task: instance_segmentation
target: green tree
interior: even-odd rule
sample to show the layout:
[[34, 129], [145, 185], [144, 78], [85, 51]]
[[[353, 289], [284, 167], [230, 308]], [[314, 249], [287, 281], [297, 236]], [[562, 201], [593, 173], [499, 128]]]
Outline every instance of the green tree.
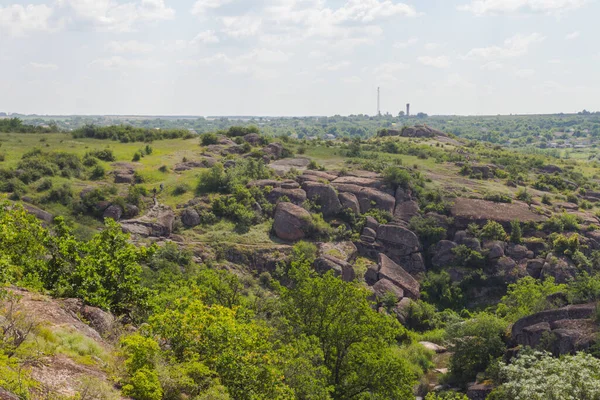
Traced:
[[333, 399], [384, 398], [410, 399], [412, 395], [412, 387], [415, 378], [410, 372], [406, 361], [391, 351], [391, 346], [404, 334], [404, 330], [394, 318], [374, 312], [367, 298], [368, 294], [365, 289], [354, 283], [347, 283], [329, 273], [322, 277], [317, 276], [311, 269], [309, 263], [302, 258], [293, 262], [289, 274], [293, 284], [293, 289], [281, 288], [282, 310], [292, 332], [296, 335], [315, 336], [319, 342], [324, 356], [324, 365], [331, 371], [330, 384], [335, 388], [332, 395]]
[[539, 281], [531, 277], [524, 277], [517, 282], [508, 286], [507, 294], [503, 296], [497, 307], [496, 313], [505, 319], [510, 322], [515, 322], [519, 319], [528, 315], [542, 311], [553, 306], [548, 300], [548, 296], [561, 292], [566, 292], [568, 285], [560, 284], [556, 284], [553, 277], [549, 277], [543, 281]]

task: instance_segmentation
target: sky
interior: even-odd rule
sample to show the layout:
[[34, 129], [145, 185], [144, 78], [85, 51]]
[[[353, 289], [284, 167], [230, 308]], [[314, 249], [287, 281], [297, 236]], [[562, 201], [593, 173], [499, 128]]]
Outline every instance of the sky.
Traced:
[[169, 0], [0, 0], [0, 111], [58, 115], [86, 114], [151, 115], [242, 115], [280, 116], [373, 114], [377, 113], [377, 87], [381, 87], [381, 111], [396, 114], [409, 102], [414, 113], [480, 115], [600, 111], [600, 23], [600, 0]]

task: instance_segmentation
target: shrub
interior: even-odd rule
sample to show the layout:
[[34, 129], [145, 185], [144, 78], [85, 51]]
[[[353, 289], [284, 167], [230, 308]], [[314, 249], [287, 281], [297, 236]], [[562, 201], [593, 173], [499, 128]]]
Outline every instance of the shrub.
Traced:
[[455, 256], [455, 265], [461, 267], [465, 267], [474, 269], [482, 267], [485, 260], [485, 258], [480, 252], [471, 249], [466, 246], [461, 244], [453, 248], [452, 251]]
[[488, 194], [484, 196], [484, 199], [490, 201], [502, 203], [512, 203], [512, 198], [509, 196], [505, 194], [495, 193], [497, 194]]
[[504, 341], [507, 326], [507, 322], [491, 314], [485, 313], [479, 313], [469, 320], [452, 324], [447, 327], [447, 333], [454, 348], [454, 352], [450, 359], [450, 376], [453, 381], [459, 384], [464, 385], [475, 380], [477, 374], [486, 370], [493, 361], [504, 354], [506, 347]]
[[216, 133], [205, 133], [200, 136], [200, 140], [202, 145], [204, 146], [213, 145], [218, 143], [218, 137]]
[[510, 240], [512, 243], [519, 244], [522, 242], [522, 231], [520, 222], [517, 220], [515, 220], [511, 222], [511, 229]]
[[415, 216], [410, 221], [410, 229], [418, 235], [424, 246], [426, 248], [446, 238], [447, 232], [445, 227], [439, 226], [438, 221], [432, 217]]
[[116, 161], [116, 158], [112, 150], [108, 149], [105, 149], [101, 150], [94, 150], [87, 153], [86, 152], [86, 156], [88, 155], [103, 161], [110, 162]]
[[517, 199], [524, 202], [529, 203], [532, 201], [532, 197], [530, 193], [528, 192], [526, 188], [522, 188], [518, 190], [515, 196]]
[[176, 185], [172, 192], [174, 196], [179, 196], [183, 194], [184, 194], [190, 190], [189, 186], [186, 184], [180, 184]]
[[105, 177], [105, 172], [106, 174], [105, 168], [100, 165], [96, 165], [92, 170], [90, 174], [90, 179], [93, 180], [99, 180]]
[[137, 162], [141, 160], [142, 156], [142, 155], [139, 151], [135, 153], [132, 159], [133, 162]]
[[422, 296], [423, 300], [436, 305], [441, 310], [447, 309], [460, 310], [463, 305], [463, 296], [461, 288], [453, 283], [448, 272], [444, 271], [437, 273], [429, 270], [425, 279], [421, 285]]
[[512, 323], [523, 317], [555, 307], [548, 299], [550, 295], [565, 291], [568, 287], [563, 284], [555, 284], [554, 277], [549, 277], [543, 281], [539, 281], [531, 277], [525, 277], [515, 283], [508, 286], [507, 294], [503, 296], [496, 310], [497, 315]]
[[541, 202], [544, 204], [548, 205], [552, 205], [552, 203], [549, 195], [548, 194], [544, 194], [542, 197]]
[[395, 188], [399, 187], [408, 188], [411, 186], [412, 178], [411, 174], [407, 170], [397, 166], [388, 166], [383, 172], [383, 177], [386, 182]]
[[502, 225], [495, 221], [490, 221], [485, 225], [484, 225], [480, 233], [480, 237], [490, 240], [498, 240], [502, 241], [506, 240], [506, 233]]
[[59, 187], [53, 189], [44, 197], [42, 201], [46, 203], [59, 203], [63, 205], [68, 206], [73, 200], [73, 193], [70, 185], [65, 183]]
[[51, 179], [47, 178], [46, 178], [41, 181], [36, 190], [39, 192], [45, 191], [51, 188], [52, 188], [53, 184]]
[[151, 155], [153, 151], [153, 149], [151, 145], [147, 144], [144, 149], [145, 154], [147, 155]]
[[168, 167], [165, 165], [161, 165], [163, 166], [159, 167], [159, 171], [163, 173], [167, 173], [168, 171]]
[[513, 359], [512, 364], [499, 364], [499, 376], [502, 384], [493, 391], [487, 399], [494, 400], [518, 400], [527, 398], [532, 400], [553, 399], [591, 399], [600, 398], [600, 387], [597, 383], [600, 378], [600, 360], [588, 354], [582, 352], [575, 355], [566, 355], [560, 358], [554, 358], [550, 353], [527, 350], [520, 353], [517, 359]]

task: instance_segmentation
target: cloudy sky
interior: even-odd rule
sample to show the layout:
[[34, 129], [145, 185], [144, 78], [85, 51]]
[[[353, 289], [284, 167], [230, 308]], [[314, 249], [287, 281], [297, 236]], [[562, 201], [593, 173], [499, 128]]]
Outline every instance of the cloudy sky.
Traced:
[[413, 110], [436, 114], [493, 114], [575, 112], [583, 109], [600, 110], [600, 0], [0, 0], [0, 111], [46, 114], [232, 115], [319, 115], [376, 113], [376, 87], [381, 86], [382, 111], [396, 114], [409, 101]]

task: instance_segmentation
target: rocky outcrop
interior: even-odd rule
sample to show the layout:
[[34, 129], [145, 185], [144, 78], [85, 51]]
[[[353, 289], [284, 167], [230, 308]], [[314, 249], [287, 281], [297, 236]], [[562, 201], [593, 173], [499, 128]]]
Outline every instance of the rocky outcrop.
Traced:
[[338, 196], [339, 199], [342, 207], [342, 209], [350, 209], [353, 213], [358, 214], [360, 213], [360, 205], [357, 198], [355, 194], [351, 193], [340, 193]]
[[380, 225], [377, 230], [377, 239], [385, 245], [389, 245], [390, 248], [393, 248], [394, 252], [404, 256], [412, 254], [421, 250], [421, 245], [418, 238], [415, 233], [402, 226], [389, 224], [385, 225]]
[[28, 213], [33, 215], [38, 219], [44, 222], [45, 223], [52, 223], [54, 219], [54, 216], [50, 213], [28, 204], [23, 204], [23, 207]]
[[446, 137], [447, 135], [441, 131], [437, 130], [426, 125], [416, 125], [412, 127], [406, 126], [399, 130], [397, 129], [385, 129], [381, 130], [378, 134], [380, 136], [398, 136], [409, 137], [428, 138], [432, 138], [438, 136]]
[[370, 209], [375, 208], [385, 211], [389, 212], [390, 214], [394, 213], [395, 202], [395, 198], [389, 194], [383, 192], [379, 190], [369, 187], [361, 189], [357, 196], [362, 214], [368, 212]]
[[285, 189], [281, 187], [275, 187], [265, 196], [270, 203], [275, 204], [279, 202], [281, 198], [285, 197], [290, 202], [296, 205], [300, 205], [307, 200], [307, 195], [305, 191], [301, 189]]
[[353, 262], [356, 258], [358, 253], [356, 247], [353, 242], [349, 241], [342, 242], [328, 242], [319, 244], [319, 255], [324, 256], [329, 256], [334, 257], [347, 262]]
[[302, 186], [308, 198], [321, 207], [321, 211], [325, 217], [336, 215], [342, 210], [342, 206], [338, 198], [338, 194], [332, 186], [327, 184], [316, 182], [306, 182], [302, 184]]
[[486, 384], [473, 384], [468, 387], [467, 393], [467, 397], [471, 400], [486, 400], [488, 396], [492, 392], [493, 386]]
[[283, 145], [279, 143], [271, 143], [262, 149], [265, 154], [266, 154], [272, 159], [278, 160], [278, 159], [282, 158], [283, 153], [284, 149]]
[[195, 209], [191, 208], [187, 208], [182, 212], [181, 217], [181, 221], [183, 225], [189, 228], [195, 227], [201, 223], [201, 221], [200, 217], [198, 213]]
[[410, 222], [411, 219], [416, 216], [420, 214], [420, 208], [417, 202], [412, 200], [400, 202], [396, 201], [393, 218], [394, 222], [406, 223]]
[[509, 226], [511, 221], [518, 220], [523, 223], [526, 222], [542, 222], [546, 220], [546, 217], [535, 213], [531, 211], [528, 205], [520, 202], [506, 203], [499, 203], [477, 199], [458, 198], [454, 200], [454, 204], [451, 209], [451, 215], [454, 219], [456, 228], [464, 229], [471, 223], [475, 223], [483, 225], [490, 220], [496, 221], [507, 227]]
[[174, 172], [179, 172], [186, 171], [199, 168], [209, 168], [215, 165], [217, 161], [211, 157], [206, 157], [199, 161], [188, 161], [176, 164], [174, 168]]
[[387, 279], [403, 290], [405, 296], [414, 299], [418, 299], [420, 296], [420, 285], [413, 277], [400, 266], [384, 254], [379, 254], [378, 264], [379, 268], [378, 274], [380, 279]]
[[556, 355], [568, 354], [587, 349], [597, 340], [598, 327], [593, 320], [597, 306], [596, 302], [588, 304], [567, 306], [559, 309], [543, 311], [520, 319], [512, 326], [511, 337], [515, 345], [520, 345], [533, 347], [548, 346], [547, 350], [551, 351]]
[[76, 318], [83, 318], [89, 325], [91, 327], [102, 336], [105, 337], [111, 333], [115, 323], [115, 319], [113, 315], [98, 308], [85, 305], [82, 300], [72, 298], [63, 300], [64, 308]]
[[149, 210], [147, 214], [139, 218], [126, 220], [121, 221], [121, 226], [124, 232], [145, 237], [169, 237], [172, 233], [175, 216], [172, 209], [165, 205], [157, 204]]
[[541, 271], [540, 278], [544, 279], [550, 276], [554, 278], [557, 283], [566, 283], [578, 274], [578, 269], [568, 257], [557, 257], [552, 253], [548, 253]]
[[329, 271], [333, 271], [333, 274], [342, 278], [343, 281], [349, 282], [353, 281], [356, 277], [354, 269], [351, 264], [345, 261], [332, 256], [327, 255], [323, 255], [315, 260], [314, 265], [315, 270], [319, 273], [323, 274]]
[[332, 181], [333, 186], [342, 185], [354, 185], [363, 188], [367, 188], [367, 187], [376, 189], [380, 189], [385, 185], [381, 180], [369, 178], [360, 177], [352, 176], [342, 176]]
[[394, 296], [396, 302], [400, 301], [404, 296], [404, 290], [393, 282], [386, 278], [383, 278], [375, 283], [372, 287], [373, 291], [375, 295], [376, 299], [380, 301], [390, 294]]
[[275, 234], [281, 239], [288, 241], [296, 241], [305, 238], [307, 232], [310, 227], [311, 221], [311, 216], [309, 212], [300, 207], [288, 202], [280, 202], [277, 206], [275, 212], [273, 227]]
[[16, 395], [0, 387], [0, 400], [20, 400], [19, 396]]
[[450, 241], [446, 240], [441, 240], [433, 247], [432, 252], [432, 257], [431, 261], [433, 266], [437, 268], [446, 268], [452, 265], [455, 261], [456, 257], [453, 251], [454, 248], [458, 246], [455, 242]]
[[243, 140], [247, 142], [253, 146], [257, 146], [261, 144], [262, 140], [259, 134], [255, 133], [251, 133], [244, 136], [243, 135]]
[[134, 172], [132, 171], [118, 171], [113, 175], [115, 176], [114, 181], [115, 183], [119, 184], [121, 183], [130, 184], [134, 183], [135, 179]]
[[103, 218], [105, 219], [109, 218], [114, 220], [115, 221], [119, 221], [121, 218], [123, 214], [123, 210], [120, 205], [113, 204], [106, 208], [103, 214]]
[[330, 173], [322, 171], [310, 170], [305, 170], [302, 175], [297, 178], [302, 182], [308, 181], [321, 182], [329, 182], [337, 179], [337, 175]]

